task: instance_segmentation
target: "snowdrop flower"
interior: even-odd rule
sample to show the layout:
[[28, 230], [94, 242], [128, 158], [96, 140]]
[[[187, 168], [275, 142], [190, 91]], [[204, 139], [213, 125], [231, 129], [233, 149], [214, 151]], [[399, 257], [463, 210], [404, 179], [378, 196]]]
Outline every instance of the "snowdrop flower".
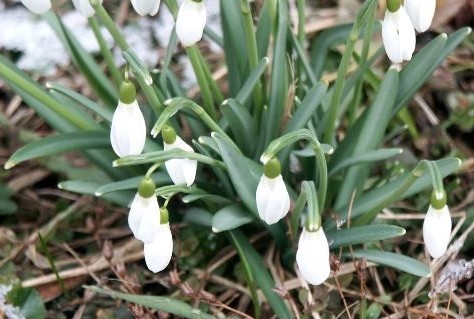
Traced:
[[178, 12], [176, 23], [176, 32], [179, 39], [184, 47], [188, 47], [193, 45], [197, 42], [202, 38], [203, 32], [206, 22], [206, 9], [204, 5], [204, 1], [200, 0], [184, 0]]
[[117, 107], [113, 115], [110, 136], [112, 147], [115, 153], [120, 157], [131, 155], [139, 155], [143, 150], [146, 138], [146, 127], [143, 115], [136, 100], [136, 93], [135, 86], [129, 81], [124, 81], [120, 88], [120, 99]]
[[173, 249], [173, 245], [172, 236], [170, 228], [168, 221], [168, 213], [165, 207], [161, 211], [161, 223], [158, 227], [155, 232], [155, 236], [153, 241], [144, 244], [144, 255], [146, 264], [148, 269], [153, 272], [156, 273], [161, 271], [167, 267], [171, 259]]
[[382, 37], [386, 53], [390, 60], [394, 63], [399, 63], [410, 60], [415, 49], [416, 41], [415, 30], [405, 9], [398, 0], [398, 6], [389, 5], [397, 0], [391, 2], [387, 0], [387, 8], [382, 25]]
[[405, 6], [408, 16], [409, 16], [414, 27], [418, 32], [422, 32], [426, 31], [430, 27], [435, 11], [436, 4], [436, 0], [405, 0]]
[[[72, 0], [74, 7], [86, 17], [91, 17], [95, 12], [89, 0]], [[100, 0], [100, 3], [102, 3], [102, 0]]]
[[258, 211], [260, 218], [268, 224], [274, 224], [284, 217], [288, 213], [290, 206], [290, 198], [281, 174], [281, 168], [278, 159], [273, 158], [264, 165], [264, 172], [257, 187], [256, 194], [256, 202]]
[[452, 223], [448, 206], [445, 204], [440, 208], [436, 208], [430, 205], [423, 224], [423, 237], [425, 245], [430, 255], [434, 258], [440, 258], [446, 251], [449, 243]]
[[144, 16], [148, 14], [148, 15], [153, 16], [157, 14], [159, 8], [160, 2], [160, 0], [131, 0], [132, 5], [134, 9], [139, 15]]
[[135, 237], [145, 243], [150, 243], [155, 239], [155, 235], [160, 223], [160, 211], [158, 202], [155, 193], [155, 184], [151, 178], [147, 177], [140, 182], [137, 194], [135, 196], [130, 209], [128, 217], [128, 223], [131, 230]]
[[[194, 182], [196, 174], [197, 166], [197, 161], [189, 159], [173, 159], [165, 161], [165, 165], [166, 169], [170, 177], [175, 185], [184, 185], [191, 186]], [[163, 137], [164, 145], [164, 150], [179, 149], [188, 152], [194, 152], [191, 146], [190, 146], [179, 137], [174, 130], [174, 129], [169, 126], [165, 126], [162, 133]]]
[[320, 226], [318, 230], [314, 231], [309, 231], [304, 228], [299, 240], [296, 256], [296, 261], [301, 274], [306, 281], [313, 285], [318, 285], [324, 282], [329, 277], [330, 273], [329, 248], [328, 242], [322, 227]]
[[29, 10], [36, 14], [42, 14], [48, 11], [51, 7], [51, 0], [21, 0], [22, 4]]

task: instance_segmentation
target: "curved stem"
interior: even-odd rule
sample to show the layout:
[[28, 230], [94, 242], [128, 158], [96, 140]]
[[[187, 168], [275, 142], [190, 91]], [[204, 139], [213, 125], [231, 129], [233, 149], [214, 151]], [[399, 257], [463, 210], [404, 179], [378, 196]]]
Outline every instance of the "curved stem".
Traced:
[[116, 43], [122, 51], [128, 50], [129, 46], [125, 39], [110, 16], [98, 0], [89, 0], [93, 8], [102, 22], [114, 39]]
[[260, 161], [265, 164], [269, 160], [285, 147], [300, 140], [307, 140], [311, 145], [316, 157], [316, 166], [315, 170], [318, 175], [318, 197], [319, 205], [323, 210], [325, 202], [327, 190], [327, 165], [324, 152], [317, 138], [307, 129], [303, 129], [283, 135], [279, 138], [272, 141], [262, 155]]

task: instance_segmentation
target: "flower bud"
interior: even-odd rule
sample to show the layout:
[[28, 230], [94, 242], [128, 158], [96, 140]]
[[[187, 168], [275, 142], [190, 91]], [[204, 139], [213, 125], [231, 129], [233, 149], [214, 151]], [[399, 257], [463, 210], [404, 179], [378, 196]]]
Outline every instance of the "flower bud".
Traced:
[[256, 200], [257, 208], [260, 218], [268, 224], [274, 224], [284, 217], [288, 213], [290, 206], [290, 200], [288, 192], [280, 172], [280, 165], [277, 159], [272, 159], [265, 164], [264, 168], [264, 172], [257, 187], [256, 194]]
[[405, 6], [408, 16], [409, 16], [414, 27], [418, 32], [423, 32], [429, 29], [434, 16], [436, 4], [436, 0], [405, 0]]
[[412, 55], [415, 49], [416, 41], [415, 31], [409, 17], [408, 16], [404, 7], [400, 6], [397, 11], [393, 12], [386, 10], [384, 19], [382, 25], [382, 38], [386, 53], [390, 60], [394, 63], [400, 63], [405, 60], [407, 61], [411, 60]]
[[434, 258], [439, 258], [446, 252], [450, 239], [452, 223], [448, 206], [446, 205], [438, 209], [430, 205], [423, 224], [423, 237], [425, 245], [430, 255]]
[[21, 0], [22, 4], [29, 10], [36, 14], [42, 14], [48, 11], [51, 7], [51, 0]]
[[113, 115], [110, 136], [112, 147], [115, 153], [120, 157], [131, 155], [139, 155], [143, 150], [146, 139], [146, 124], [142, 113], [136, 100], [136, 94], [134, 85], [130, 81], [126, 81], [121, 85], [120, 92], [120, 99], [117, 107]]
[[318, 285], [324, 282], [329, 277], [330, 273], [329, 248], [328, 242], [322, 227], [319, 227], [319, 229], [315, 231], [309, 231], [304, 228], [299, 240], [296, 256], [296, 262], [303, 278], [309, 283], [313, 285]]
[[[175, 185], [184, 185], [191, 186], [194, 182], [196, 174], [197, 168], [197, 161], [189, 159], [173, 159], [165, 161], [165, 165], [166, 169], [170, 177]], [[190, 146], [179, 137], [170, 126], [166, 126], [163, 131], [164, 150], [180, 149], [187, 152], [194, 152], [191, 146]]]
[[145, 262], [149, 270], [155, 273], [159, 272], [166, 268], [170, 261], [172, 256], [173, 246], [172, 236], [170, 228], [169, 223], [161, 224], [155, 230], [155, 235], [154, 239], [150, 242], [144, 244], [144, 252]]
[[184, 0], [178, 12], [176, 20], [176, 32], [179, 39], [184, 47], [188, 47], [193, 45], [197, 42], [202, 38], [203, 32], [206, 22], [206, 9], [203, 1], [188, 0]]
[[[74, 7], [86, 17], [88, 18], [89, 17], [93, 16], [95, 12], [89, 0], [72, 0], [73, 2]], [[100, 3], [102, 3], [102, 0], [100, 0]]]
[[131, 0], [132, 5], [134, 9], [139, 15], [144, 16], [148, 14], [148, 15], [153, 16], [157, 14], [159, 8], [160, 2], [160, 0]]

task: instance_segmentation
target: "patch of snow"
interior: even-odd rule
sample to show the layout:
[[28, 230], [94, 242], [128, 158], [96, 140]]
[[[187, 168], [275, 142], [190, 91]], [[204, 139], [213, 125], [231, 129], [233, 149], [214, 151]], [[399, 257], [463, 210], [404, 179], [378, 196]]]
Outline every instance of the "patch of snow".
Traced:
[[25, 317], [22, 313], [20, 308], [14, 306], [6, 303], [6, 296], [12, 288], [12, 286], [10, 285], [0, 285], [0, 308], [3, 312], [5, 315], [7, 319], [25, 319]]

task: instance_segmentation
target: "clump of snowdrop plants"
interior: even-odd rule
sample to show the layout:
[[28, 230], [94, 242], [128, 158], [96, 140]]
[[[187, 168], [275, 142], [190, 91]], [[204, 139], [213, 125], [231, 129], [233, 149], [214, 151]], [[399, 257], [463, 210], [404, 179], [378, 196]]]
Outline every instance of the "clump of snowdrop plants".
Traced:
[[[388, 58], [398, 66], [390, 66], [376, 56], [375, 32], [377, 0], [363, 1], [350, 30], [330, 27], [308, 39], [305, 32], [305, 8], [296, 11], [297, 23], [288, 1], [266, 1], [256, 10], [253, 1], [131, 0], [133, 19], [155, 19], [160, 10], [169, 10], [175, 22], [159, 64], [152, 71], [142, 62], [107, 10], [99, 0], [76, 1], [72, 4], [83, 13], [96, 31], [100, 25], [109, 32], [126, 63], [122, 68], [117, 65], [106, 45], [101, 45], [101, 54], [93, 57], [85, 53], [64, 24], [58, 29], [72, 55], [76, 70], [83, 73], [92, 95], [84, 98], [71, 89], [50, 82], [47, 91], [27, 76], [5, 57], [0, 56], [0, 77], [57, 131], [56, 135], [33, 142], [13, 155], [4, 165], [8, 169], [28, 159], [70, 151], [79, 151], [100, 174], [92, 174], [60, 185], [66, 190], [93, 194], [128, 208], [128, 226], [134, 239], [143, 243], [144, 271], [153, 280], [166, 278], [171, 267], [182, 278], [194, 275], [193, 267], [206, 268], [208, 255], [216, 256], [223, 247], [232, 246], [236, 255], [217, 270], [221, 276], [245, 278], [255, 314], [260, 315], [263, 302], [280, 318], [291, 318], [293, 310], [276, 291], [278, 284], [298, 277], [298, 289], [332, 289], [332, 277], [338, 276], [339, 268], [330, 266], [361, 259], [418, 276], [431, 276], [427, 258], [422, 259], [424, 248], [435, 259], [446, 253], [450, 241], [451, 221], [447, 204], [452, 200], [444, 191], [444, 178], [457, 171], [461, 164], [458, 158], [420, 158], [408, 164], [396, 159], [406, 146], [399, 143], [412, 137], [404, 130], [412, 98], [452, 50], [468, 36], [470, 28], [439, 36], [415, 53], [416, 33], [429, 29], [434, 9], [433, 2], [388, 0], [381, 33]], [[404, 223], [414, 238], [404, 238], [396, 250], [385, 242], [407, 234], [397, 222], [377, 218], [384, 209], [404, 213], [406, 205], [396, 205], [401, 201], [411, 201], [415, 195], [422, 199], [431, 191], [436, 195], [416, 209], [427, 212], [424, 223]], [[189, 96], [172, 64], [186, 54], [196, 79], [196, 90]], [[222, 35], [206, 29], [207, 17], [206, 8], [219, 3]], [[22, 3], [37, 15], [58, 9], [64, 2], [26, 1]], [[209, 63], [204, 53], [210, 40], [222, 47], [223, 58]], [[200, 235], [192, 238], [194, 250], [184, 252], [181, 233]], [[405, 256], [406, 242], [414, 242], [422, 237], [425, 244], [410, 248], [416, 257]], [[314, 304], [295, 299], [297, 311], [315, 311]], [[332, 72], [339, 53], [337, 76], [328, 82], [326, 75]], [[268, 265], [267, 247], [272, 247], [274, 265]], [[320, 45], [327, 38], [345, 41]], [[96, 32], [99, 42], [104, 43], [100, 32]], [[277, 263], [281, 271], [270, 271]]]

